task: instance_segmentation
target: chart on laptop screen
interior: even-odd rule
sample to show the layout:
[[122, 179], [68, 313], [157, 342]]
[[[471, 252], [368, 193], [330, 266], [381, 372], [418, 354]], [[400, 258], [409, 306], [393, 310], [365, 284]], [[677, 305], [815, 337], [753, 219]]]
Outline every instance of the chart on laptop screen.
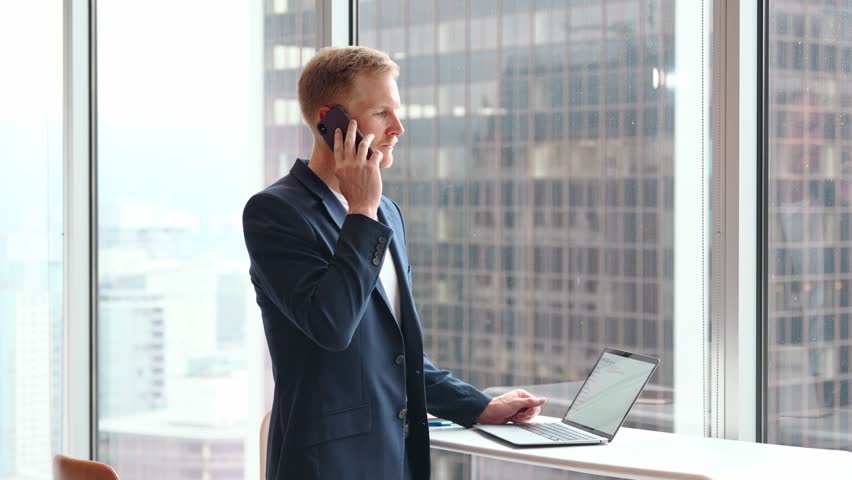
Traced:
[[605, 352], [579, 393], [566, 414], [565, 419], [608, 434], [615, 432], [654, 368], [654, 364]]

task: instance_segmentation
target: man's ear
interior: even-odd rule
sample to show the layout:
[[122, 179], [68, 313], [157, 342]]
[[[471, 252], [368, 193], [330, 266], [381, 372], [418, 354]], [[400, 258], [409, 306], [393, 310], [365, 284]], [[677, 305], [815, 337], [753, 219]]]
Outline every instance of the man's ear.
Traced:
[[330, 107], [324, 106], [318, 110], [318, 115], [320, 120], [322, 120], [325, 116], [331, 109]]

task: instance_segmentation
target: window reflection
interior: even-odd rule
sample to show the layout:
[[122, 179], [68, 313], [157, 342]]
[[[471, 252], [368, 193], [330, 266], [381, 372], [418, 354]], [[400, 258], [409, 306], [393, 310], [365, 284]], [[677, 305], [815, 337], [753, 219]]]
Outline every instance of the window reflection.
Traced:
[[844, 3], [815, 5], [809, 2], [785, 0], [770, 3], [769, 76], [770, 148], [769, 237], [768, 386], [767, 438], [768, 442], [826, 448], [852, 449], [852, 426], [848, 389], [850, 283], [849, 244], [850, 235], [849, 138], [850, 89], [849, 85], [850, 27], [847, 20], [851, 7]]
[[[405, 109], [406, 134], [400, 145], [401, 161], [385, 174], [384, 192], [400, 203], [406, 216], [415, 295], [424, 329], [425, 347], [434, 361], [480, 387], [555, 383], [583, 379], [605, 343], [670, 359], [672, 355], [673, 267], [674, 90], [666, 85], [667, 73], [674, 71], [674, 0], [539, 1], [528, 2], [361, 0], [359, 4], [359, 43], [388, 51], [400, 65], [400, 93]], [[657, 420], [629, 420], [650, 428], [671, 430], [671, 404], [647, 406], [657, 413]], [[672, 389], [673, 365], [664, 361], [653, 383]], [[423, 105], [433, 105], [434, 116], [422, 116]], [[462, 344], [461, 350], [447, 350], [445, 342]], [[559, 408], [544, 413], [560, 416]], [[434, 32], [436, 41], [423, 37]]]

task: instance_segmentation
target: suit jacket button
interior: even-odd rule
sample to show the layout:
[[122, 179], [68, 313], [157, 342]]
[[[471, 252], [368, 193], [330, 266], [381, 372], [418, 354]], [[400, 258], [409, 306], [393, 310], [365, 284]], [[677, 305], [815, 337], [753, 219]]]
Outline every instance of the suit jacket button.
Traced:
[[382, 236], [378, 237], [378, 242], [381, 244], [385, 244], [387, 240], [386, 237]]
[[407, 413], [407, 409], [404, 408], [400, 410], [398, 414], [398, 418], [403, 419], [405, 418]]
[[373, 264], [373, 265], [377, 266], [380, 265], [381, 262], [380, 261], [378, 258], [374, 258], [372, 262]]
[[396, 366], [397, 365], [402, 365], [404, 361], [404, 355], [400, 354], [395, 359]]

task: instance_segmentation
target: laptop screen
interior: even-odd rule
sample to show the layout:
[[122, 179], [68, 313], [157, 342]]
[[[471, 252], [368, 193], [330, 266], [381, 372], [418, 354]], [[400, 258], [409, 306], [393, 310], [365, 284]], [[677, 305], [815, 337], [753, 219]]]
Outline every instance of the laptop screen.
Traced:
[[612, 437], [618, 429], [659, 362], [649, 357], [607, 349], [602, 355], [595, 367], [581, 388], [565, 415], [564, 420], [592, 429]]

